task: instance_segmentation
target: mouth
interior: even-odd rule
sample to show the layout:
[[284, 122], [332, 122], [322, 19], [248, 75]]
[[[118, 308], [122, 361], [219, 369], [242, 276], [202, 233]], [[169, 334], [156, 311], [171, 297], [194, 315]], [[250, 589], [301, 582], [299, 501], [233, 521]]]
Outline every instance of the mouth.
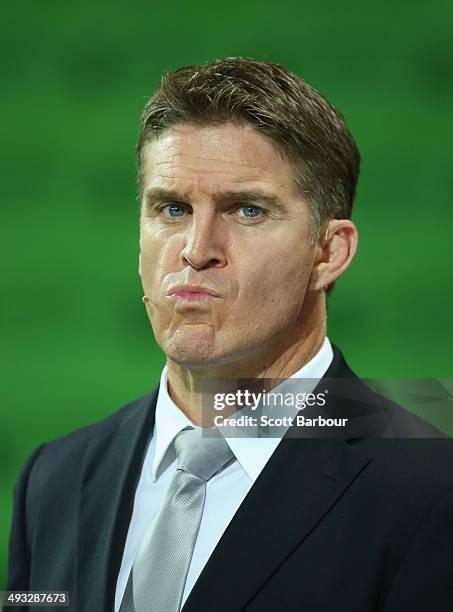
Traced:
[[171, 288], [167, 294], [168, 298], [176, 302], [205, 302], [220, 299], [220, 296], [212, 290], [205, 287], [192, 285], [179, 285]]

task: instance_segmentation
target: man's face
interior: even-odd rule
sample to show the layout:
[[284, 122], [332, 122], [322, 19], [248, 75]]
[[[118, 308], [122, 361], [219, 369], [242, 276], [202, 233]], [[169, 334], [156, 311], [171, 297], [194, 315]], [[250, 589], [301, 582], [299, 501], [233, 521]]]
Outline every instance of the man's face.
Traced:
[[204, 127], [181, 125], [172, 127], [146, 146], [140, 226], [140, 271], [144, 292], [149, 298], [148, 313], [157, 342], [170, 359], [186, 367], [215, 366], [234, 363], [251, 363], [273, 353], [277, 347], [297, 338], [307, 324], [302, 308], [314, 259], [315, 247], [311, 239], [311, 216], [308, 205], [296, 190], [293, 169], [273, 145], [249, 125], [226, 123], [218, 126]]

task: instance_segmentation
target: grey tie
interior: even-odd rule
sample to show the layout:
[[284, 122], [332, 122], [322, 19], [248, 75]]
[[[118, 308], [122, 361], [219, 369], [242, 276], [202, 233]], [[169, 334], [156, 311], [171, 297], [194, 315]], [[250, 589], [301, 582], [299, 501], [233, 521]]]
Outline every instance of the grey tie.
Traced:
[[178, 466], [167, 490], [161, 506], [145, 535], [133, 564], [119, 612], [179, 612], [186, 579], [201, 520], [205, 498], [207, 481], [232, 458], [233, 454], [225, 440], [217, 430], [212, 431], [216, 437], [201, 437], [201, 430], [187, 429], [180, 432], [175, 439], [175, 445], [178, 461]]

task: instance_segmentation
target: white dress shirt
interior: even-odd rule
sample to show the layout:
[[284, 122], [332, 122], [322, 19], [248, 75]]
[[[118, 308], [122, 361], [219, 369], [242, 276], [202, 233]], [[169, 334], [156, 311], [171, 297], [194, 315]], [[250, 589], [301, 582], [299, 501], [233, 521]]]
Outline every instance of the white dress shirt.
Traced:
[[[168, 394], [167, 379], [167, 365], [162, 372], [156, 408], [154, 430], [144, 460], [138, 485], [136, 490], [132, 517], [129, 527], [115, 592], [115, 612], [118, 612], [135, 556], [145, 533], [158, 510], [177, 466], [176, 456], [172, 442], [179, 432], [188, 426], [196, 427], [175, 404]], [[251, 437], [227, 437], [227, 441], [236, 459], [207, 482], [205, 502], [200, 527], [187, 576], [182, 601], [183, 605], [205, 565], [225, 530], [252, 486], [280, 442], [282, 437], [257, 438]], [[331, 344], [326, 336], [319, 352], [290, 378], [321, 379], [332, 361], [333, 355]]]

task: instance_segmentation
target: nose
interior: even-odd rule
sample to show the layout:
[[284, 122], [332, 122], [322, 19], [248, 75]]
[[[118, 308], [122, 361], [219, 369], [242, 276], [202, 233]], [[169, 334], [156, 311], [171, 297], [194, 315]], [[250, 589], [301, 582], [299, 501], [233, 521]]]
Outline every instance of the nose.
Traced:
[[202, 211], [200, 214], [194, 213], [190, 224], [187, 228], [187, 233], [184, 247], [181, 252], [181, 257], [183, 265], [189, 265], [194, 268], [199, 270], [214, 267], [219, 268], [226, 265], [225, 242], [226, 244], [226, 229], [223, 225], [219, 215], [214, 211]]

